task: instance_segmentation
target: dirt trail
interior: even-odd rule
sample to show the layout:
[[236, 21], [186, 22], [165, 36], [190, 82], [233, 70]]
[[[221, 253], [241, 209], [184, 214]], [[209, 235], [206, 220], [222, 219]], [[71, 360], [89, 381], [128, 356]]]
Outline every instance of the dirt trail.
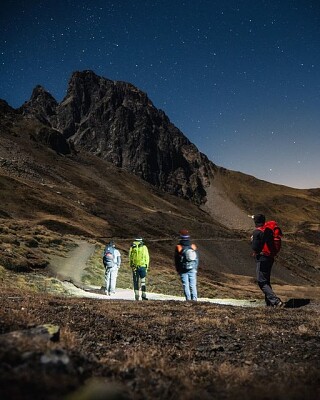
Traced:
[[[116, 300], [124, 300], [135, 301], [134, 297], [134, 293], [132, 289], [127, 289], [117, 288], [115, 294], [111, 296], [107, 296], [102, 293], [99, 287], [93, 286], [86, 286], [85, 290], [80, 288], [76, 286], [70, 282], [63, 282], [64, 286], [73, 297], [86, 298], [101, 299], [109, 301]], [[198, 301], [201, 302], [208, 302], [216, 304], [237, 306], [244, 307], [255, 307], [264, 306], [264, 302], [260, 300], [251, 300], [229, 299], [219, 299], [199, 298]], [[185, 301], [185, 297], [178, 296], [166, 295], [158, 293], [153, 293], [147, 292], [148, 300], [165, 301]]]
[[[95, 249], [94, 245], [84, 240], [80, 240], [75, 242], [77, 246], [69, 252], [67, 257], [60, 257], [56, 256], [52, 258], [50, 266], [51, 272], [60, 280], [70, 296], [75, 297], [97, 299], [110, 301], [115, 300], [129, 300], [134, 301], [134, 294], [132, 289], [127, 289], [117, 288], [115, 294], [111, 296], [107, 296], [102, 292], [100, 287], [91, 285], [83, 285], [81, 278], [87, 262], [92, 255]], [[224, 305], [240, 307], [264, 307], [264, 301], [260, 298], [258, 299], [247, 300], [233, 299], [202, 298], [198, 298], [198, 302], [205, 302]], [[159, 293], [153, 293], [147, 292], [149, 300], [185, 301], [184, 297], [178, 296], [167, 295]], [[319, 304], [317, 304], [315, 309], [319, 310]], [[318, 296], [315, 292], [314, 297]], [[316, 291], [318, 288], [312, 288]], [[284, 286], [281, 290], [285, 290]], [[306, 293], [303, 295], [308, 297]]]
[[[51, 259], [50, 268], [53, 274], [61, 281], [65, 288], [71, 296], [83, 298], [91, 298], [107, 300], [134, 300], [134, 295], [133, 290], [127, 289], [117, 288], [116, 294], [110, 297], [105, 295], [101, 292], [100, 287], [86, 285], [85, 287], [81, 282], [81, 278], [87, 262], [92, 255], [95, 249], [94, 245], [83, 240], [81, 241], [76, 241], [77, 247], [70, 251], [67, 257], [60, 257], [56, 256]], [[256, 307], [262, 305], [261, 300], [255, 300], [251, 301], [247, 300], [227, 299], [219, 299], [199, 298], [198, 301], [219, 304], [247, 307]], [[185, 301], [184, 297], [167, 295], [156, 293], [148, 293], [148, 300], [162, 300]]]
[[[102, 292], [101, 287], [90, 285], [84, 285], [81, 281], [82, 275], [88, 261], [92, 255], [95, 249], [95, 245], [91, 244], [84, 240], [80, 240], [75, 242], [78, 246], [71, 250], [66, 257], [60, 257], [56, 256], [52, 258], [50, 266], [53, 274], [59, 279], [70, 296], [80, 298], [87, 298], [105, 300], [109, 301], [116, 300], [125, 300], [134, 301], [134, 293], [132, 289], [117, 288], [115, 294], [111, 296], [107, 296]], [[198, 302], [207, 302], [216, 304], [243, 307], [264, 307], [264, 302], [261, 298], [257, 299], [247, 300], [228, 298], [221, 299], [217, 298], [198, 298]], [[178, 296], [166, 295], [159, 293], [153, 293], [147, 292], [148, 300], [177, 301], [185, 301], [184, 297]], [[319, 304], [315, 307], [319, 310]], [[286, 290], [283, 286], [281, 290]]]
[[95, 249], [95, 245], [91, 244], [86, 241], [79, 241], [74, 242], [78, 245], [74, 249], [70, 251], [66, 257], [62, 257], [56, 256], [51, 259], [50, 264], [50, 268], [52, 272], [56, 275], [58, 279], [63, 280], [67, 280], [71, 281], [75, 284], [80, 285], [82, 276], [87, 262], [93, 254]]

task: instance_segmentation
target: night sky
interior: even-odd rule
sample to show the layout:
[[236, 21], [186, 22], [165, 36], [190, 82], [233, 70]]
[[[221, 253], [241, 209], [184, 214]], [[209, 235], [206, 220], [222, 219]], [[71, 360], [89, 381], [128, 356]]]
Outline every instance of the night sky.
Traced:
[[89, 69], [106, 78], [130, 82], [146, 93], [157, 108], [163, 109], [172, 122], [204, 153], [217, 165], [249, 174], [268, 181], [298, 188], [320, 187], [320, 1], [299, 0], [225, 0], [221, 1], [209, 0], [131, 0], [105, 1], [99, 0], [7, 1], [1, 7], [0, 28], [0, 97], [16, 108], [30, 98], [33, 88], [39, 83], [60, 102], [65, 95], [72, 72]]

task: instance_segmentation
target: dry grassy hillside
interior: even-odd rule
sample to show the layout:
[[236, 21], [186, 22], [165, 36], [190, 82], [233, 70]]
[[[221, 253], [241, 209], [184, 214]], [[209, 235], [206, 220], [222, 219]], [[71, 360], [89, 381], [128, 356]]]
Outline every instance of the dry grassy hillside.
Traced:
[[215, 177], [216, 183], [223, 191], [226, 196], [236, 205], [249, 214], [260, 212], [264, 213], [271, 218], [275, 218], [283, 227], [286, 232], [309, 231], [315, 231], [319, 233], [320, 219], [320, 189], [297, 189], [271, 183], [257, 179], [252, 176], [220, 168]]
[[[319, 222], [319, 197], [316, 191], [300, 191], [260, 181], [248, 176], [218, 169], [208, 193], [208, 202], [203, 210], [187, 201], [160, 191], [131, 174], [87, 153], [60, 155], [29, 136], [38, 123], [31, 120], [26, 125], [19, 121], [3, 131], [0, 143], [0, 181], [1, 185], [0, 200], [0, 215], [2, 219], [2, 240], [11, 246], [11, 253], [2, 245], [1, 260], [7, 266], [18, 253], [21, 258], [14, 264], [30, 265], [30, 259], [35, 260], [39, 257], [39, 265], [44, 265], [46, 258], [41, 242], [34, 232], [40, 229], [48, 230], [62, 236], [67, 234], [95, 239], [99, 243], [114, 237], [120, 246], [125, 249], [135, 235], [140, 234], [149, 242], [154, 267], [160, 271], [172, 272], [172, 254], [178, 231], [182, 228], [189, 229], [201, 252], [201, 266], [204, 280], [226, 281], [225, 273], [253, 277], [253, 261], [250, 256], [249, 240], [253, 222], [246, 214], [261, 211], [276, 217], [283, 226], [285, 235], [283, 249], [279, 262], [282, 268], [275, 269], [275, 277], [280, 282], [295, 284], [313, 284], [320, 281], [319, 264], [319, 249], [317, 245], [318, 230], [314, 230]], [[27, 243], [31, 236], [38, 242], [30, 257], [30, 246], [25, 250], [16, 243]], [[229, 220], [241, 221], [237, 230]], [[266, 196], [268, 206], [262, 201]], [[291, 203], [281, 200], [291, 198]], [[19, 226], [19, 233], [12, 225]]]
[[[0, 397], [7, 400], [38, 399], [92, 400], [97, 398], [118, 399], [244, 399], [315, 400], [319, 398], [319, 289], [318, 202], [319, 192], [297, 191], [275, 185], [276, 195], [271, 193], [269, 184], [235, 173], [217, 170], [205, 210], [201, 210], [189, 202], [159, 191], [127, 172], [88, 154], [59, 155], [30, 136], [33, 125], [19, 126], [19, 120], [0, 134]], [[87, 268], [101, 275], [101, 247], [110, 237], [115, 239], [126, 260], [129, 243], [138, 233], [144, 237], [149, 247], [152, 259], [148, 284], [152, 290], [175, 295], [182, 288], [172, 268], [172, 253], [179, 229], [188, 228], [200, 249], [199, 296], [207, 297], [257, 298], [261, 295], [253, 280], [254, 263], [250, 255], [249, 239], [252, 221], [246, 215], [257, 210], [275, 215], [284, 226], [285, 234], [283, 250], [274, 271], [276, 291], [285, 299], [312, 299], [306, 307], [288, 309], [239, 308], [201, 303], [166, 301], [136, 302], [113, 300], [70, 299], [64, 285], [50, 273], [48, 262], [58, 256], [66, 257], [80, 239], [96, 247], [96, 251]], [[128, 285], [130, 273], [124, 269], [118, 281], [122, 285]], [[268, 193], [271, 208], [264, 208], [263, 193]], [[281, 207], [281, 200], [293, 197], [289, 207]], [[292, 213], [295, 223], [285, 224]], [[237, 221], [237, 230], [229, 221]]]

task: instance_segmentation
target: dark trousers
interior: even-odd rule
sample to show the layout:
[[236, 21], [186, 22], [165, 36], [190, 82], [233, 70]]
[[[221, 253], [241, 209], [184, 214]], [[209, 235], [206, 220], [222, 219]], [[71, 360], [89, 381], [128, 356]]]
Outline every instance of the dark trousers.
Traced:
[[277, 304], [280, 300], [275, 294], [272, 289], [271, 283], [270, 282], [271, 272], [274, 261], [273, 257], [259, 256], [256, 259], [256, 272], [257, 282], [261, 290], [265, 296], [265, 301], [267, 306], [273, 306]]

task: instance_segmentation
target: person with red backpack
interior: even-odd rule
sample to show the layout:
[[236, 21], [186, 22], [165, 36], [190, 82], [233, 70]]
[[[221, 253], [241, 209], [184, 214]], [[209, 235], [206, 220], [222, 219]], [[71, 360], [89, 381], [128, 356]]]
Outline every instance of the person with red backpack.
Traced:
[[265, 301], [267, 306], [275, 307], [279, 308], [284, 306], [284, 304], [279, 297], [277, 297], [273, 290], [270, 282], [271, 272], [275, 257], [279, 252], [281, 245], [281, 237], [282, 233], [280, 228], [277, 225], [275, 221], [270, 221], [266, 222], [265, 216], [262, 214], [257, 214], [253, 216], [255, 225], [255, 229], [253, 232], [251, 245], [256, 262], [256, 272], [257, 282], [261, 290], [265, 296]]
[[191, 300], [193, 301], [197, 301], [197, 273], [199, 262], [199, 256], [197, 246], [190, 241], [190, 233], [184, 229], [180, 231], [180, 239], [178, 244], [176, 245], [174, 257], [176, 270], [180, 277], [182, 284], [185, 297], [187, 301]]

